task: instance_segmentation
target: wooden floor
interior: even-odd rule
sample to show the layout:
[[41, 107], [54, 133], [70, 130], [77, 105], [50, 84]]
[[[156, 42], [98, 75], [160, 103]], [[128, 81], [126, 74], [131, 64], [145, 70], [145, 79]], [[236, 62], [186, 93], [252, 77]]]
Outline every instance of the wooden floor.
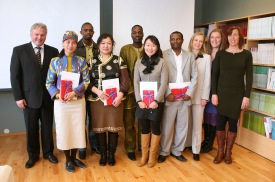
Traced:
[[[87, 166], [86, 170], [77, 168], [76, 173], [68, 173], [65, 169], [65, 158], [63, 152], [59, 151], [55, 149], [54, 154], [58, 157], [59, 163], [54, 165], [41, 157], [32, 169], [25, 169], [25, 163], [28, 159], [26, 149], [26, 142], [25, 135], [16, 135], [0, 136], [0, 165], [10, 165], [13, 169], [15, 182], [20, 182], [24, 181], [31, 182], [53, 182], [58, 181], [62, 182], [79, 181], [125, 181], [129, 182], [134, 181], [157, 181], [155, 182], [167, 181], [171, 182], [178, 181], [260, 181], [275, 181], [275, 164], [272, 162], [242, 147], [235, 145], [233, 151], [233, 163], [229, 165], [223, 162], [219, 165], [213, 164], [213, 158], [216, 153], [216, 149], [207, 154], [201, 154], [201, 161], [197, 162], [192, 159], [192, 152], [187, 150], [182, 153], [187, 159], [187, 162], [183, 163], [170, 156], [167, 159], [164, 163], [158, 163], [152, 168], [145, 167], [136, 167], [136, 161], [130, 161], [127, 157], [123, 145], [123, 134], [120, 132], [119, 145], [116, 155], [117, 164], [112, 167], [108, 165], [104, 167], [98, 165], [99, 155], [88, 150], [88, 157], [84, 161]], [[137, 152], [138, 160], [140, 157], [140, 152]]]

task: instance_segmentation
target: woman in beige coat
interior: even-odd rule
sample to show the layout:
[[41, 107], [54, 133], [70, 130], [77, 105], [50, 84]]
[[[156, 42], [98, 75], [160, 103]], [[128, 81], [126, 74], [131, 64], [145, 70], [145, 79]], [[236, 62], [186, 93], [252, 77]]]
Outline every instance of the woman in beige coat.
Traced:
[[[138, 105], [136, 109], [136, 115], [140, 121], [142, 126], [141, 144], [142, 150], [142, 157], [138, 165], [140, 167], [145, 165], [148, 159], [149, 151], [149, 143], [150, 145], [150, 154], [148, 163], [148, 167], [154, 167], [156, 160], [156, 154], [159, 147], [160, 135], [160, 124], [162, 117], [164, 106], [164, 95], [168, 85], [168, 71], [164, 59], [162, 59], [162, 53], [158, 39], [154, 36], [150, 35], [145, 39], [144, 48], [142, 54], [142, 58], [136, 62], [135, 66], [134, 75], [134, 82], [135, 94], [136, 100]], [[146, 105], [140, 94], [140, 81], [151, 82], [157, 82], [158, 87], [157, 93], [154, 98], [153, 102], [148, 105]]]
[[210, 55], [206, 54], [204, 46], [205, 38], [204, 34], [200, 32], [196, 32], [191, 38], [189, 44], [189, 51], [193, 53], [195, 58], [195, 64], [196, 62], [198, 76], [197, 79], [197, 87], [194, 95], [192, 99], [192, 129], [191, 127], [192, 133], [192, 145], [193, 159], [199, 162], [200, 158], [199, 155], [201, 147], [202, 130], [202, 126], [204, 110], [205, 106], [209, 99], [210, 90], [211, 76], [211, 59]]

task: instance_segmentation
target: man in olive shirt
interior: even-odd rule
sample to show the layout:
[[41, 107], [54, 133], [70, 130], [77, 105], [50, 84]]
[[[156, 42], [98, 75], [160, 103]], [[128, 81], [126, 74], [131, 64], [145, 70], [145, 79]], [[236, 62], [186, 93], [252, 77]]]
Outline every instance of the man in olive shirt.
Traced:
[[128, 158], [131, 160], [135, 161], [136, 159], [135, 153], [136, 145], [136, 130], [134, 125], [135, 123], [135, 116], [136, 102], [134, 92], [133, 82], [134, 72], [134, 67], [137, 60], [141, 58], [141, 51], [143, 50], [143, 46], [142, 42], [144, 34], [143, 33], [143, 28], [139, 25], [134, 25], [131, 30], [131, 35], [133, 42], [132, 44], [129, 44], [122, 47], [120, 52], [120, 56], [125, 62], [127, 66], [129, 75], [130, 77], [130, 87], [128, 91], [128, 93], [126, 97], [126, 100], [124, 100], [124, 114], [123, 118], [125, 131], [125, 136], [124, 147], [128, 154]]
[[[90, 62], [93, 58], [98, 52], [98, 47], [97, 45], [92, 39], [94, 33], [94, 29], [91, 23], [87, 22], [82, 25], [80, 33], [82, 35], [82, 39], [78, 42], [77, 48], [75, 52], [76, 55], [79, 56], [84, 57], [86, 60], [89, 67], [90, 63]], [[85, 94], [86, 100], [86, 110], [88, 118], [88, 135], [91, 148], [91, 149], [97, 153], [99, 153], [98, 149], [97, 148], [97, 141], [96, 136], [92, 130], [92, 123], [90, 109], [90, 103], [87, 98], [88, 98], [90, 92], [88, 89]], [[85, 159], [86, 157], [86, 148], [82, 148], [84, 149], [79, 149], [79, 158], [81, 159]], [[87, 136], [86, 139], [87, 141]]]

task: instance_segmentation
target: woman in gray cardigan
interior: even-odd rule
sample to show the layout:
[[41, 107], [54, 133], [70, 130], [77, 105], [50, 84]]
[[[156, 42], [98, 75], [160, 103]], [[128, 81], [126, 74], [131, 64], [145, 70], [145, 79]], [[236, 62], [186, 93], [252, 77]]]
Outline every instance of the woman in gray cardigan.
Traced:
[[[139, 167], [144, 166], [149, 158], [148, 167], [154, 167], [156, 160], [156, 153], [159, 147], [160, 135], [160, 124], [162, 117], [164, 105], [164, 95], [168, 85], [168, 70], [166, 65], [164, 59], [162, 59], [162, 53], [158, 39], [154, 35], [149, 35], [145, 40], [144, 45], [144, 49], [142, 53], [142, 58], [136, 62], [135, 66], [134, 75], [134, 81], [135, 95], [138, 105], [136, 109], [136, 115], [140, 121], [142, 126], [141, 144], [142, 146], [142, 157], [138, 164]], [[157, 94], [156, 93], [154, 99], [148, 106], [141, 97], [140, 92], [140, 82], [157, 82], [158, 87]], [[150, 152], [150, 157], [149, 154], [149, 145], [151, 139]], [[152, 135], [149, 134], [152, 130]]]

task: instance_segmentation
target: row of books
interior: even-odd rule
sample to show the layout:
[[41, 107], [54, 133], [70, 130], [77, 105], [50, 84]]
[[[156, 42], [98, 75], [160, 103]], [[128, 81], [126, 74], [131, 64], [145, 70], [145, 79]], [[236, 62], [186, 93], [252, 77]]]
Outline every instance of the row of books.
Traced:
[[[240, 27], [243, 35], [245, 38], [247, 35], [247, 28], [248, 22], [236, 22], [238, 23], [225, 24], [221, 25], [220, 24], [218, 28], [222, 30], [223, 34], [226, 36], [228, 28], [233, 26], [237, 26]], [[216, 24], [210, 24], [209, 23], [208, 28], [203, 27], [199, 28], [195, 28], [194, 30], [194, 34], [196, 32], [203, 32], [204, 34], [207, 38], [208, 41], [209, 37], [209, 36], [212, 30], [214, 30], [216, 26], [214, 25]]]
[[264, 64], [275, 64], [275, 47], [274, 43], [259, 43], [257, 47], [251, 47], [250, 50], [252, 54], [253, 58], [253, 63]]
[[219, 25], [219, 26], [218, 28], [222, 30], [222, 31], [225, 36], [227, 35], [227, 31], [230, 27], [235, 26], [239, 27], [241, 30], [243, 36], [246, 37], [247, 35], [247, 28], [248, 22], [236, 22], [238, 23], [233, 23], [229, 24]]
[[250, 39], [257, 38], [271, 38], [275, 37], [275, 16], [270, 16], [272, 17], [267, 17], [255, 19], [250, 20], [249, 23], [249, 31], [248, 36]]
[[254, 109], [271, 114], [275, 115], [275, 105], [274, 107], [275, 99], [275, 95], [273, 94], [257, 91], [252, 91], [250, 97], [250, 102], [249, 107], [253, 109]]
[[270, 90], [275, 90], [275, 68], [273, 67], [257, 66], [253, 66], [253, 86], [261, 88], [272, 89]]
[[242, 125], [242, 127], [246, 128], [250, 130], [272, 139], [275, 140], [275, 118], [274, 118], [264, 115], [250, 111], [245, 111], [244, 114]]

